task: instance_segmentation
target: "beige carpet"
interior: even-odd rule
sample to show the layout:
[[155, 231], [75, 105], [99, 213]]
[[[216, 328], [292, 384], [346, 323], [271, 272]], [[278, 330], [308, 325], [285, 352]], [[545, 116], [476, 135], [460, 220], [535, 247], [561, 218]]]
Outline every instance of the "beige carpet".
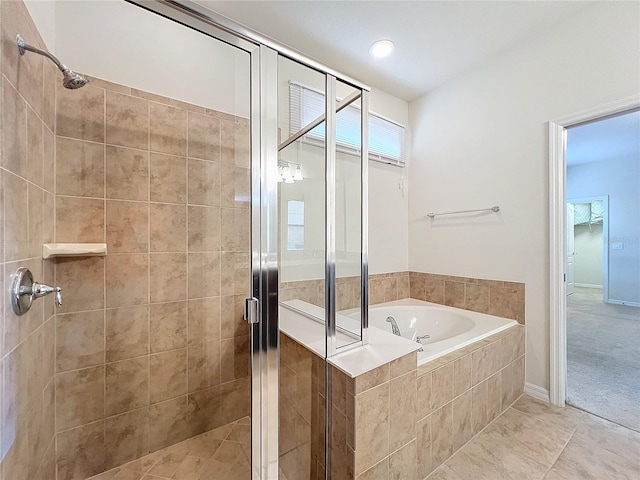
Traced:
[[620, 305], [604, 304], [602, 300], [602, 291], [588, 288], [576, 288], [575, 293], [567, 297], [568, 388], [567, 403], [637, 431], [640, 431], [640, 308]]

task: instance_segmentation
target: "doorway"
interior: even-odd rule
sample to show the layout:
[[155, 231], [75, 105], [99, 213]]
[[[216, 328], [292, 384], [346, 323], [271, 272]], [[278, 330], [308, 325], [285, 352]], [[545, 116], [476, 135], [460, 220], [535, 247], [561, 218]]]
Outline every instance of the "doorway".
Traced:
[[[640, 114], [637, 110], [638, 99], [630, 99], [624, 102], [550, 123], [551, 159], [552, 182], [551, 187], [552, 274], [551, 279], [551, 401], [560, 407], [566, 402], [635, 430], [640, 430], [640, 384], [636, 384], [640, 368], [636, 343], [632, 340], [640, 335], [640, 276], [640, 251], [636, 240], [640, 231], [640, 132]], [[561, 258], [555, 257], [554, 252], [562, 253]]]

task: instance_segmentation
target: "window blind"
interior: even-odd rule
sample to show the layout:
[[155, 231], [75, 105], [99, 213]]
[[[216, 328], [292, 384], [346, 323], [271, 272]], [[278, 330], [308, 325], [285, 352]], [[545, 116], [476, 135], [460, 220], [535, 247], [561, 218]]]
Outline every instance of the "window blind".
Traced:
[[[373, 113], [369, 113], [369, 159], [404, 167], [405, 163], [404, 134], [405, 128]], [[317, 118], [325, 113], [325, 94], [290, 81], [290, 134], [294, 134]], [[352, 153], [360, 153], [361, 147], [360, 109], [352, 104], [336, 114], [336, 142], [339, 149]], [[325, 126], [324, 122], [302, 137], [307, 141], [317, 141], [325, 139]]]

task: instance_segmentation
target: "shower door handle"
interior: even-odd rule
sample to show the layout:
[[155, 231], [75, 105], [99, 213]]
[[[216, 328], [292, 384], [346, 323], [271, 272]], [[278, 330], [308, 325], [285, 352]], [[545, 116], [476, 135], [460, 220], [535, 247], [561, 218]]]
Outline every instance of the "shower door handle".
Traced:
[[258, 298], [250, 297], [245, 298], [244, 313], [244, 319], [250, 324], [255, 324], [259, 323], [258, 310]]

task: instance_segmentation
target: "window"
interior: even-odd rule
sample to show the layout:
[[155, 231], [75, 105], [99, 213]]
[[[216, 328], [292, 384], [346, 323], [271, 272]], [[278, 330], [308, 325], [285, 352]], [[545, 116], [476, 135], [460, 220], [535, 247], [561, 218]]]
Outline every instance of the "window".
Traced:
[[304, 250], [304, 201], [293, 200], [288, 201], [287, 214], [288, 218], [287, 239], [287, 250], [292, 251], [299, 251]]
[[[369, 113], [369, 159], [401, 166], [405, 166], [404, 137], [405, 128], [373, 113]], [[290, 134], [294, 134], [324, 113], [325, 109], [324, 94], [290, 81]], [[360, 152], [361, 139], [360, 118], [360, 109], [352, 105], [337, 113], [336, 142], [340, 150], [356, 154]], [[304, 137], [309, 141], [324, 139], [325, 133], [325, 126], [323, 122]]]

